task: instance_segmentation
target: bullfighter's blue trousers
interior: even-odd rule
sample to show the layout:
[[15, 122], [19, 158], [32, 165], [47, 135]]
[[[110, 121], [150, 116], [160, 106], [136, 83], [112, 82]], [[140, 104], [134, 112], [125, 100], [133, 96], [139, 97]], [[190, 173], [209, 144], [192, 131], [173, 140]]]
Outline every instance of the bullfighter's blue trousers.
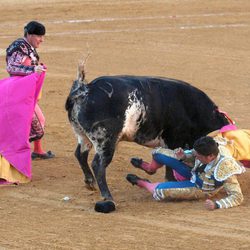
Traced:
[[173, 189], [180, 188], [200, 187], [202, 186], [202, 181], [196, 174], [196, 183], [191, 182], [190, 180], [192, 176], [191, 169], [190, 167], [185, 164], [181, 161], [171, 157], [165, 155], [160, 153], [157, 153], [153, 154], [153, 159], [158, 163], [164, 165], [171, 168], [184, 177], [189, 180], [181, 181], [170, 181], [161, 183], [155, 188], [158, 189], [168, 189], [175, 188]]

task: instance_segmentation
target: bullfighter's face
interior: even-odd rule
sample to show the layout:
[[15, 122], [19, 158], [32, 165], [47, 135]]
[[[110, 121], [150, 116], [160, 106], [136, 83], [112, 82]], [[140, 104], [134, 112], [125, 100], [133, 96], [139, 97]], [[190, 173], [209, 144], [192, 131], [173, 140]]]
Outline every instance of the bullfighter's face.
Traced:
[[212, 154], [211, 154], [207, 156], [200, 154], [196, 151], [194, 153], [196, 158], [203, 164], [208, 164], [216, 158], [216, 156]]
[[44, 35], [38, 35], [32, 34], [28, 34], [27, 36], [27, 40], [30, 44], [30, 45], [36, 49], [37, 47], [38, 49], [40, 45], [44, 40]]

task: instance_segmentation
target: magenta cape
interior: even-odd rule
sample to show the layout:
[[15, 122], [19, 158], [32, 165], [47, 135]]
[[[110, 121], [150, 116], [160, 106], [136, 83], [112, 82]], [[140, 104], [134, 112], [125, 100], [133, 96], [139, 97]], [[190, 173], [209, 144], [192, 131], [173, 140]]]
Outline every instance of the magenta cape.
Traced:
[[32, 118], [37, 98], [43, 84], [45, 73], [40, 74], [34, 73], [24, 77], [15, 76], [0, 80], [0, 154], [6, 158], [17, 170], [26, 176], [31, 179], [32, 174], [31, 167], [31, 153], [29, 139], [30, 130]]

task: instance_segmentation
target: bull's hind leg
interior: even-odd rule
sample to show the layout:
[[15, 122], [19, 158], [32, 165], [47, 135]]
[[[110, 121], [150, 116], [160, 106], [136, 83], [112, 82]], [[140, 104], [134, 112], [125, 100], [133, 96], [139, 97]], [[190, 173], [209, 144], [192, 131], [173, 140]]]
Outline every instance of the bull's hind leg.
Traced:
[[108, 213], [115, 210], [115, 205], [113, 201], [113, 198], [107, 184], [106, 177], [106, 167], [109, 165], [112, 160], [114, 154], [115, 148], [115, 142], [111, 142], [110, 140], [107, 140], [104, 144], [100, 145], [96, 148], [96, 153], [93, 160], [92, 165], [92, 166], [96, 180], [100, 190], [101, 195], [105, 201], [97, 202], [95, 208], [96, 212], [101, 212]]
[[84, 144], [83, 140], [78, 140], [79, 142], [75, 151], [75, 156], [77, 159], [80, 165], [85, 177], [85, 181], [84, 179], [87, 188], [93, 190], [95, 190], [95, 179], [91, 170], [88, 164], [88, 158], [89, 152], [92, 146], [93, 145], [88, 144]]
[[100, 190], [101, 194], [105, 201], [106, 200], [113, 200], [112, 196], [109, 190], [106, 179], [106, 167], [108, 166], [112, 159], [113, 155], [114, 152], [101, 152], [97, 153], [96, 153], [93, 160], [92, 165], [96, 180]]

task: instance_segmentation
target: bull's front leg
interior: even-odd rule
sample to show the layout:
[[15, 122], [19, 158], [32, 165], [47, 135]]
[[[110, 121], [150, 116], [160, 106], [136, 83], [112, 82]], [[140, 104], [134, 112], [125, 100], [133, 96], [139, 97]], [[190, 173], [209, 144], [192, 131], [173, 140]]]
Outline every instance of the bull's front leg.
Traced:
[[84, 141], [79, 139], [79, 142], [75, 151], [75, 156], [77, 159], [79, 163], [84, 174], [86, 187], [91, 190], [95, 190], [95, 179], [91, 170], [88, 164], [88, 158], [89, 152], [92, 146], [92, 145], [84, 143]]

